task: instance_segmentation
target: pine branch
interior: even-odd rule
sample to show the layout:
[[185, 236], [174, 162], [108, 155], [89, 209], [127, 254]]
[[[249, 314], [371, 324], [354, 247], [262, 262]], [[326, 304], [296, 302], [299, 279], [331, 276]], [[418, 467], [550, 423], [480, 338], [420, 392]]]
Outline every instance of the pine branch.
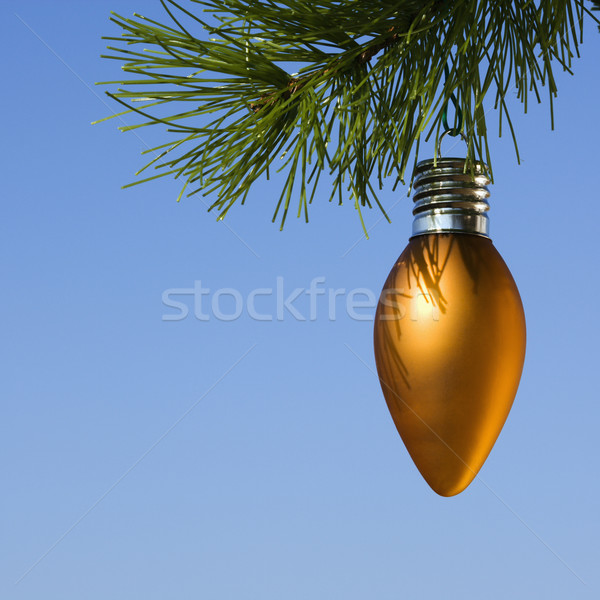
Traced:
[[[107, 57], [121, 62], [125, 77], [109, 95], [143, 120], [123, 130], [152, 125], [163, 125], [175, 139], [152, 150], [158, 155], [146, 167], [154, 166], [158, 173], [136, 183], [167, 175], [183, 179], [189, 196], [201, 191], [216, 195], [212, 207], [222, 219], [238, 200], [243, 203], [252, 185], [276, 164], [287, 174], [273, 220], [280, 215], [282, 228], [294, 197], [298, 201], [298, 212], [308, 220], [308, 210], [323, 172], [333, 177], [330, 200], [351, 197], [357, 210], [375, 203], [383, 210], [373, 185], [382, 188], [384, 178], [394, 176], [396, 184], [403, 180], [410, 154], [423, 134], [440, 136], [442, 107], [454, 94], [464, 115], [464, 131], [468, 139], [467, 157], [491, 163], [484, 100], [492, 98], [498, 111], [500, 132], [505, 117], [514, 136], [506, 98], [514, 90], [526, 109], [530, 92], [539, 103], [541, 87], [547, 87], [551, 105], [557, 93], [552, 67], [570, 70], [572, 58], [577, 55], [585, 16], [593, 15], [580, 0], [503, 1], [323, 0], [317, 1], [190, 0], [187, 6], [173, 0], [160, 0], [170, 21], [167, 25], [135, 14], [132, 19], [114, 15], [111, 20], [123, 30], [122, 37], [105, 39], [120, 42]], [[290, 75], [285, 67], [290, 63], [298, 65], [298, 72]], [[192, 10], [198, 4], [207, 18]], [[444, 65], [450, 67], [444, 80]]]

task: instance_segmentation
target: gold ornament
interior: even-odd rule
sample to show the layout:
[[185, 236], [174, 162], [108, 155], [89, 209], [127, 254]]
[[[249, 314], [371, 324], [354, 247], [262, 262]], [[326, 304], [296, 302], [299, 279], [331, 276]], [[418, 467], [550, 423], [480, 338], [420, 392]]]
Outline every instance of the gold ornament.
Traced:
[[465, 159], [442, 158], [420, 162], [416, 168], [413, 236], [393, 267], [383, 288], [375, 317], [374, 340], [376, 364], [384, 396], [398, 431], [419, 471], [434, 491], [443, 496], [453, 496], [464, 490], [476, 476], [492, 448], [505, 422], [516, 394], [524, 362], [526, 335], [524, 312], [518, 290], [508, 268], [488, 237], [487, 201], [489, 181], [480, 162], [474, 166], [474, 176], [465, 166]]

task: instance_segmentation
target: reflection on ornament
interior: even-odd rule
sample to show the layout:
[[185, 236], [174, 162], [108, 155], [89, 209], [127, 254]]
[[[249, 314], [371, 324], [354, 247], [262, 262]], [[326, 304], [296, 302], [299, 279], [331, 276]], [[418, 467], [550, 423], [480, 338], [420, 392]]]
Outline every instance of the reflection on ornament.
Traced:
[[474, 165], [474, 176], [463, 159], [441, 158], [419, 162], [416, 169], [413, 235], [391, 271], [382, 291], [375, 319], [374, 342], [377, 368], [384, 396], [397, 429], [419, 471], [434, 491], [443, 496], [457, 495], [469, 485], [485, 461], [506, 420], [518, 387], [524, 361], [526, 336], [524, 312], [517, 288], [508, 268], [488, 237], [488, 179], [481, 164]]

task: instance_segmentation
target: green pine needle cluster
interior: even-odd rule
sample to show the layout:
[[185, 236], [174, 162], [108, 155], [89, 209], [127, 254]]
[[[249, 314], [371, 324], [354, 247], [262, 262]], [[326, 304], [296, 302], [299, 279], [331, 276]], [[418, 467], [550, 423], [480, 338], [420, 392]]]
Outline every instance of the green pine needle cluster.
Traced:
[[113, 14], [112, 21], [122, 29], [122, 36], [104, 38], [115, 42], [106, 58], [122, 62], [123, 78], [110, 83], [119, 87], [108, 95], [144, 119], [124, 130], [157, 124], [166, 127], [170, 140], [151, 151], [156, 155], [142, 171], [152, 166], [157, 172], [135, 183], [170, 175], [184, 182], [179, 198], [201, 192], [214, 198], [211, 207], [222, 219], [236, 202], [244, 202], [253, 183], [274, 170], [283, 172], [283, 188], [276, 203], [273, 220], [280, 219], [282, 228], [292, 204], [308, 221], [308, 206], [313, 200], [321, 175], [326, 174], [331, 201], [351, 198], [357, 210], [375, 204], [385, 213], [377, 194], [387, 176], [403, 182], [412, 149], [418, 151], [420, 136], [442, 135], [442, 107], [455, 98], [462, 112], [469, 159], [490, 163], [486, 105], [496, 107], [501, 135], [505, 122], [517, 144], [506, 99], [515, 93], [526, 109], [531, 95], [538, 103], [544, 86], [551, 104], [557, 92], [553, 68], [568, 69], [581, 41], [584, 17], [592, 14], [581, 0], [500, 1], [328, 0], [310, 1], [199, 0], [161, 0], [167, 24], [135, 14], [132, 19]]

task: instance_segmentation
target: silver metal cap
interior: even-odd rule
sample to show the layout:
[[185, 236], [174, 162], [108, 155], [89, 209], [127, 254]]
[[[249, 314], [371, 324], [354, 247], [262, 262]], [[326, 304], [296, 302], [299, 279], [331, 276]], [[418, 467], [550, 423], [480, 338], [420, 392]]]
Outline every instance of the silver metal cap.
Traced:
[[420, 161], [415, 168], [414, 177], [414, 200], [412, 236], [434, 233], [455, 232], [466, 233], [489, 237], [489, 220], [486, 213], [489, 209], [487, 199], [491, 195], [487, 187], [491, 182], [486, 173], [486, 167], [482, 162], [475, 162], [472, 167], [466, 167], [466, 158], [438, 158], [434, 163], [434, 159]]

